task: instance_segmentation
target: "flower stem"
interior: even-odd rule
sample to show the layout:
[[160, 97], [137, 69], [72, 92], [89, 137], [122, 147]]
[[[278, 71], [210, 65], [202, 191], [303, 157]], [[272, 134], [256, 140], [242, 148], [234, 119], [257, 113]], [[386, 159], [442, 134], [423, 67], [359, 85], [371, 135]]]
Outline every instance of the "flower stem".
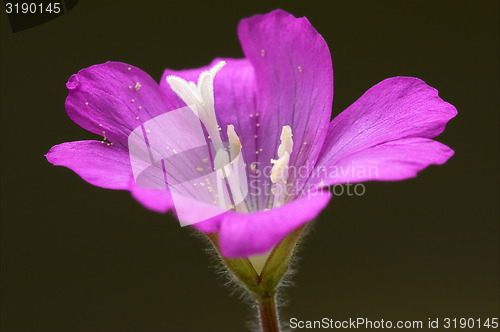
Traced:
[[274, 292], [270, 294], [262, 294], [258, 300], [260, 319], [261, 324], [262, 328], [262, 332], [278, 332], [280, 331], [276, 306], [275, 299], [275, 294]]
[[280, 332], [278, 314], [275, 299], [278, 285], [289, 268], [290, 258], [298, 240], [303, 231], [306, 226], [300, 226], [279, 243], [270, 253], [260, 275], [256, 271], [249, 258], [228, 258], [223, 256], [220, 252], [218, 234], [214, 233], [206, 234], [218, 251], [221, 259], [226, 266], [247, 289], [257, 302], [259, 307], [260, 322], [262, 328], [262, 332]]

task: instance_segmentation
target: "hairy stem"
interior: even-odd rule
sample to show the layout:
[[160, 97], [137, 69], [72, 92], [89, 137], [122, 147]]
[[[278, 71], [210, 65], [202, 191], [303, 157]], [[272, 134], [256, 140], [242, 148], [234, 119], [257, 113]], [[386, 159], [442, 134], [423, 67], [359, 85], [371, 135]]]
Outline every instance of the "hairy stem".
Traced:
[[262, 332], [280, 332], [278, 316], [275, 297], [277, 289], [283, 277], [289, 268], [290, 258], [295, 248], [297, 242], [305, 227], [305, 224], [294, 230], [284, 239], [270, 252], [260, 275], [256, 271], [249, 258], [227, 258], [220, 254], [218, 234], [212, 233], [206, 234], [216, 248], [219, 253], [220, 257], [227, 267], [255, 298], [258, 304]]
[[275, 293], [273, 292], [270, 294], [262, 294], [258, 300], [260, 319], [262, 330], [262, 332], [279, 332], [280, 330], [279, 326], [278, 315], [275, 300]]

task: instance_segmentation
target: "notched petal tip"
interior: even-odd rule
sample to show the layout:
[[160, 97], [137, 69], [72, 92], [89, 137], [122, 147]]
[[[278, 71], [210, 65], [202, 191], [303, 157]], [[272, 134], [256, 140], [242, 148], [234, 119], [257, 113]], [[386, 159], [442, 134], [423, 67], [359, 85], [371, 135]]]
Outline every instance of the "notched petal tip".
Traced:
[[73, 74], [69, 79], [67, 83], [66, 82], [66, 87], [70, 90], [76, 89], [79, 85], [79, 80], [77, 74]]

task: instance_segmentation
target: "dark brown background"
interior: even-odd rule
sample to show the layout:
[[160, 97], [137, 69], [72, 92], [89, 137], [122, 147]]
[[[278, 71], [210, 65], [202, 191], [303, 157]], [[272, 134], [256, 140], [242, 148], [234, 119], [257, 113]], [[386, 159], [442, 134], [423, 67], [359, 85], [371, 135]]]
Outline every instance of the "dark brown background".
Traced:
[[400, 75], [416, 76], [439, 89], [441, 97], [457, 106], [459, 113], [438, 140], [452, 147], [457, 153], [445, 166], [428, 168], [415, 179], [392, 183], [368, 183], [365, 197], [336, 197], [322, 213], [302, 251], [294, 286], [286, 290], [287, 305], [282, 316], [307, 319], [363, 317], [394, 320], [457, 317], [485, 318], [499, 315], [499, 122], [499, 30], [498, 1], [285, 1], [207, 1], [201, 2], [163, 1], [81, 1], [73, 10], [51, 22], [12, 34], [5, 13], [1, 13], [1, 140], [2, 294], [1, 332], [72, 331], [242, 331], [253, 312], [224, 287], [204, 249], [205, 245], [169, 216], [146, 211], [125, 192], [105, 190], [87, 184], [69, 170], [51, 166], [43, 156], [53, 144], [95, 137], [67, 119], [64, 109], [67, 77], [85, 67], [112, 59], [137, 65], [158, 80], [166, 67], [178, 69], [202, 66], [218, 56], [242, 57], [235, 30], [239, 19], [280, 7], [298, 16], [306, 16], [328, 42], [334, 60], [335, 80], [334, 116], [339, 113], [370, 87], [385, 78]]

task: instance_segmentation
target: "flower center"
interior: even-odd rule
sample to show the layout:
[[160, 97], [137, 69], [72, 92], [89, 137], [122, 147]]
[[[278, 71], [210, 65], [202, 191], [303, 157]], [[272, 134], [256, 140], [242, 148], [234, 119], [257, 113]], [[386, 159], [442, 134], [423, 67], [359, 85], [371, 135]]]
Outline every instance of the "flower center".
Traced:
[[[226, 63], [221, 61], [209, 70], [203, 71], [200, 75], [197, 84], [185, 80], [174, 75], [169, 75], [166, 79], [172, 89], [203, 123], [216, 150], [213, 166], [219, 177], [226, 180], [231, 191], [232, 199], [235, 203], [234, 209], [239, 212], [248, 212], [240, 185], [240, 175], [238, 171], [239, 155], [242, 148], [241, 142], [232, 124], [227, 125], [227, 136], [230, 144], [229, 155], [222, 142], [220, 134], [221, 127], [218, 125], [214, 107], [214, 90], [213, 85], [215, 76]], [[278, 160], [271, 159], [272, 168], [271, 172], [272, 192], [274, 196], [273, 208], [283, 205], [287, 196], [286, 191], [286, 185], [288, 177], [288, 167], [293, 145], [291, 126], [287, 125], [282, 127], [282, 132], [280, 137], [281, 143], [278, 148]]]

